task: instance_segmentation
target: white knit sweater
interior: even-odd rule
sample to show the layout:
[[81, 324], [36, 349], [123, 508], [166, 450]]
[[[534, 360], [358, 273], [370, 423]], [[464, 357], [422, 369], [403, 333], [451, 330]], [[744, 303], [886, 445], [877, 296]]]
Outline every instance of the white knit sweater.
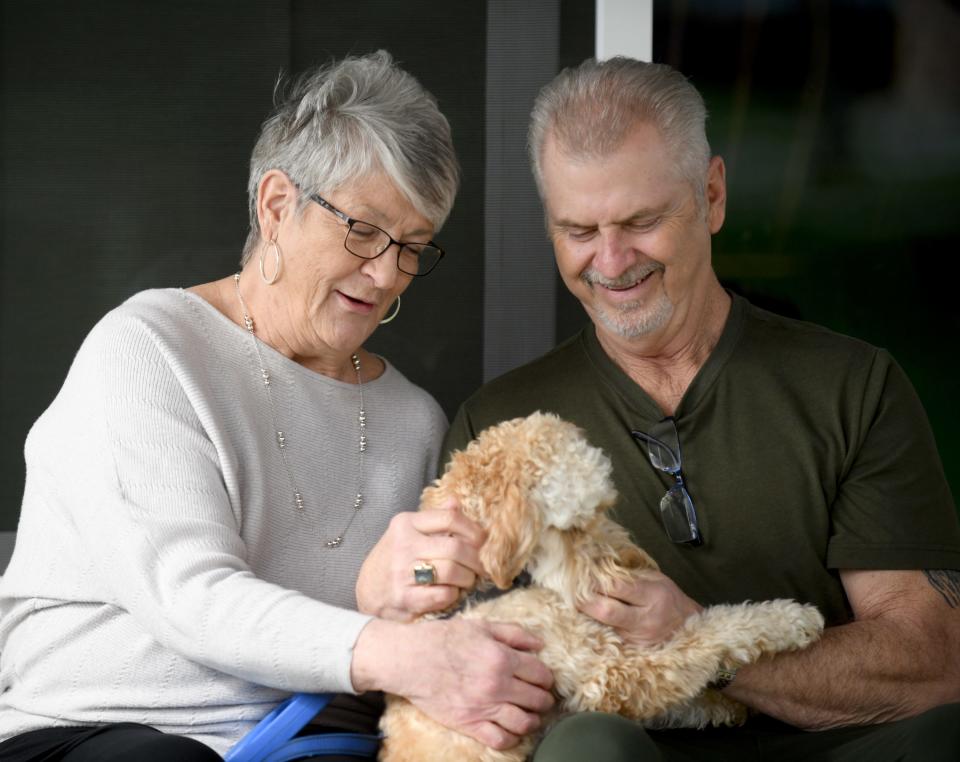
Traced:
[[360, 564], [396, 512], [415, 509], [422, 487], [434, 476], [446, 420], [437, 403], [388, 364], [383, 376], [363, 385], [367, 419], [363, 508], [338, 549], [323, 546], [349, 522], [357, 486], [358, 388], [312, 372], [261, 344], [291, 467], [307, 505], [298, 514], [279, 455], [266, 394], [249, 335], [194, 294], [170, 288], [140, 293], [106, 316], [86, 338], [56, 399], [33, 427], [26, 442], [27, 480], [15, 551], [0, 588], [0, 738], [41, 727], [131, 721], [195, 737], [222, 753], [290, 691], [352, 691], [349, 672], [353, 644], [368, 618], [355, 611], [354, 585]]

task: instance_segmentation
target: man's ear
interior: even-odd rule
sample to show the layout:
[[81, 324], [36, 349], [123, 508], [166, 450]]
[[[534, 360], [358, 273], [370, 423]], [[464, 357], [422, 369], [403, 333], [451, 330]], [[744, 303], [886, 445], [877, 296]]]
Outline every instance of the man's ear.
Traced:
[[721, 228], [725, 219], [726, 200], [725, 165], [721, 156], [716, 156], [711, 159], [708, 170], [706, 183], [707, 220], [711, 235], [716, 234]]
[[262, 238], [268, 241], [276, 240], [282, 219], [294, 212], [298, 193], [297, 187], [283, 171], [272, 169], [265, 173], [259, 182], [257, 196], [256, 211]]

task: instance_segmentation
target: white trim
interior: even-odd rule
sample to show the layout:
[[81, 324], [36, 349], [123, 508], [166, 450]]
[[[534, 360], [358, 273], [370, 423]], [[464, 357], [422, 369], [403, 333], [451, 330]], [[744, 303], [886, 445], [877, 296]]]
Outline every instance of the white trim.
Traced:
[[644, 61], [652, 61], [653, 21], [653, 0], [596, 0], [596, 28], [595, 57], [600, 60], [619, 55], [627, 56]]

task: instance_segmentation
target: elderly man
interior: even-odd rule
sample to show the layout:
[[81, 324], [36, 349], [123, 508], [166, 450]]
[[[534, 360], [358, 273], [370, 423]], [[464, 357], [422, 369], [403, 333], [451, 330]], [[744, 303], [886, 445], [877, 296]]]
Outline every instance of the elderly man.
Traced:
[[[743, 728], [648, 731], [606, 715], [582, 715], [560, 722], [539, 747], [536, 760], [778, 759], [960, 760], [960, 525], [927, 419], [906, 375], [886, 352], [823, 328], [773, 315], [724, 290], [711, 267], [711, 238], [725, 222], [725, 164], [708, 150], [703, 100], [682, 75], [666, 66], [617, 58], [564, 71], [540, 93], [531, 118], [531, 156], [560, 275], [590, 317], [591, 325], [547, 355], [488, 384], [462, 406], [447, 437], [447, 450], [462, 447], [485, 426], [541, 408], [578, 423], [612, 459], [620, 498], [615, 514], [660, 564], [663, 574], [590, 601], [584, 610], [634, 641], [651, 644], [664, 640], [689, 614], [708, 604], [787, 597], [817, 604], [829, 623], [821, 641], [813, 647], [717, 676], [720, 688], [757, 712]], [[654, 440], [668, 445], [673, 463], [652, 455]]]

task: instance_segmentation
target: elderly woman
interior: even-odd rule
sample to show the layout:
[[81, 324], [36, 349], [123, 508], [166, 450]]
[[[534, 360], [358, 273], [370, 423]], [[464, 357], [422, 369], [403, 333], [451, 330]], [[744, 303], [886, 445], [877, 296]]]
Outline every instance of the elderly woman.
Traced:
[[[373, 730], [378, 709], [375, 690], [404, 695], [438, 720], [501, 748], [535, 727], [549, 703], [550, 674], [536, 658], [537, 640], [516, 627], [454, 621], [411, 622], [413, 615], [445, 606], [474, 581], [481, 532], [455, 509], [414, 514], [420, 490], [435, 474], [446, 421], [436, 402], [386, 361], [362, 348], [379, 323], [396, 317], [404, 290], [438, 266], [445, 252], [432, 240], [452, 206], [459, 175], [447, 123], [430, 94], [382, 53], [342, 61], [303, 76], [265, 124], [252, 156], [249, 189], [251, 230], [238, 274], [185, 290], [169, 289], [141, 292], [107, 315], [86, 338], [57, 397], [33, 428], [26, 443], [27, 479], [16, 548], [0, 590], [0, 760], [217, 759], [291, 691], [343, 693], [315, 723], [350, 730]], [[432, 562], [416, 580], [413, 570], [421, 558]]]

